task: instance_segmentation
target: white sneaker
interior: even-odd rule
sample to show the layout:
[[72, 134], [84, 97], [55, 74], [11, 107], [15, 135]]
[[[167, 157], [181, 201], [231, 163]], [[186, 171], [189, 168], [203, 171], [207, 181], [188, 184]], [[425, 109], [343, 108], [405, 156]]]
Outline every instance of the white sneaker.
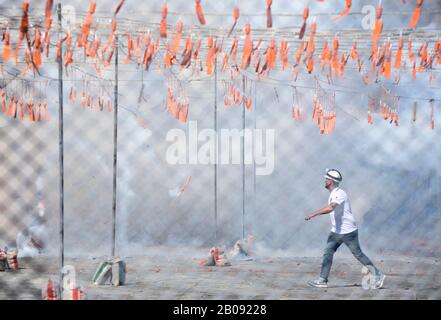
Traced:
[[328, 286], [327, 282], [321, 278], [318, 279], [314, 281], [308, 281], [308, 285], [313, 286], [311, 287], [322, 288], [327, 288]]
[[380, 274], [376, 276], [375, 289], [379, 289], [383, 287], [384, 281], [386, 277], [386, 275], [382, 273], [380, 273]]

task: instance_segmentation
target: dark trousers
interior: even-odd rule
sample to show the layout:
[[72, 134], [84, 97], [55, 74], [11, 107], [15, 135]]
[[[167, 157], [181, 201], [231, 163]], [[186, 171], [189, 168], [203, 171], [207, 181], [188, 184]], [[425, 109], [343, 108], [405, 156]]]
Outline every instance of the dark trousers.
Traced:
[[365, 266], [370, 266], [374, 268], [376, 275], [380, 271], [375, 267], [371, 261], [361, 250], [358, 238], [358, 229], [352, 232], [347, 234], [337, 234], [333, 232], [330, 233], [327, 242], [326, 248], [324, 252], [322, 265], [321, 270], [320, 277], [327, 281], [331, 268], [334, 254], [339, 247], [343, 243], [348, 247], [356, 259]]

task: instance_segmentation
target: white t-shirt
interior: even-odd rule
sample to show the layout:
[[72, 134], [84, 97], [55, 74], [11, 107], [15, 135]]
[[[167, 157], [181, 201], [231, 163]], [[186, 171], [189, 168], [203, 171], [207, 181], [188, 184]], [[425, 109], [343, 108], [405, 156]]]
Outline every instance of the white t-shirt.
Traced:
[[334, 210], [330, 214], [331, 221], [332, 227], [331, 231], [338, 234], [346, 234], [357, 230], [357, 225], [351, 209], [351, 205], [346, 192], [341, 189], [337, 187], [331, 192], [328, 200], [328, 204], [332, 203], [336, 203], [337, 205]]

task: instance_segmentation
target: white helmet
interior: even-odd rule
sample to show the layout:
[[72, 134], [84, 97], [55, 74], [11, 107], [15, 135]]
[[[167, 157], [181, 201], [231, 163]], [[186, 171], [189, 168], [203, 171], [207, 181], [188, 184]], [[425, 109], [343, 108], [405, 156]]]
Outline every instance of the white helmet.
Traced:
[[334, 169], [326, 169], [326, 174], [323, 176], [326, 178], [334, 181], [340, 183], [342, 180], [342, 176], [340, 172], [338, 170]]

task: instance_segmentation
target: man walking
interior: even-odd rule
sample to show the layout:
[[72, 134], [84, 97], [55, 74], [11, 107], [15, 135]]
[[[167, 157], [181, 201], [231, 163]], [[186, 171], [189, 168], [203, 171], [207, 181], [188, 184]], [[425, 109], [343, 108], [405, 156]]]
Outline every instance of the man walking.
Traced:
[[342, 177], [339, 171], [334, 169], [327, 169], [325, 176], [325, 188], [329, 190], [330, 194], [328, 201], [328, 205], [306, 216], [305, 220], [309, 220], [317, 216], [325, 214], [329, 214], [331, 219], [332, 228], [327, 241], [327, 245], [324, 253], [320, 276], [318, 280], [308, 282], [309, 285], [320, 288], [327, 288], [328, 278], [331, 268], [334, 254], [341, 244], [344, 243], [358, 260], [371, 271], [375, 271], [375, 283], [374, 288], [378, 289], [382, 287], [386, 276], [382, 272], [376, 268], [368, 257], [361, 250], [358, 238], [358, 230], [356, 222], [351, 209], [351, 205], [346, 192], [339, 187]]

